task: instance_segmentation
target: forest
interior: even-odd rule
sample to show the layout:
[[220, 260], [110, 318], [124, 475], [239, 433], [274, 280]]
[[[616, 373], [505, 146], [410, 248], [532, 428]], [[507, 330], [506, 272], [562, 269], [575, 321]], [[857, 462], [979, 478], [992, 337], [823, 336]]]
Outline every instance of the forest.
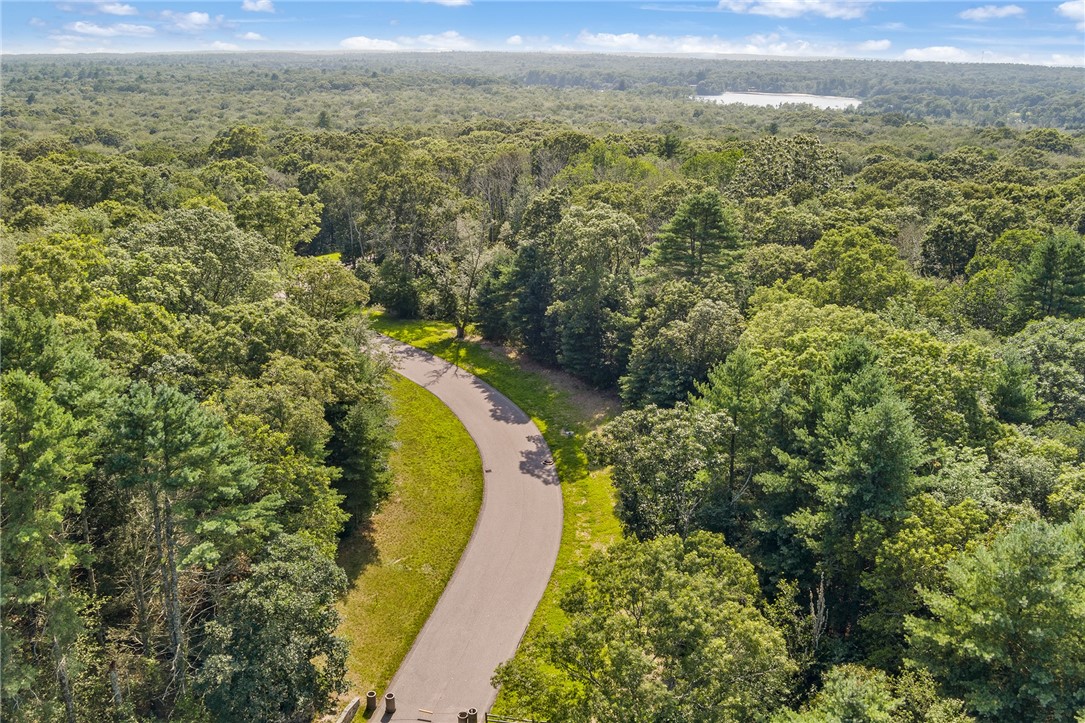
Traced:
[[[336, 562], [338, 540], [364, 522], [391, 492], [388, 363], [375, 349], [366, 306], [403, 319], [444, 319], [460, 338], [483, 338], [620, 399], [623, 411], [586, 441], [591, 464], [611, 468], [622, 540], [595, 555], [560, 599], [566, 625], [531, 636], [494, 679], [520, 717], [546, 721], [925, 721], [1069, 721], [1085, 717], [1085, 106], [1081, 69], [840, 61], [759, 61], [516, 55], [272, 55], [4, 58], [0, 196], [2, 284], [2, 716], [11, 720], [312, 721], [344, 693], [347, 642], [336, 633], [345, 575]], [[689, 98], [732, 89], [856, 95], [864, 104], [850, 111], [709, 105]]]

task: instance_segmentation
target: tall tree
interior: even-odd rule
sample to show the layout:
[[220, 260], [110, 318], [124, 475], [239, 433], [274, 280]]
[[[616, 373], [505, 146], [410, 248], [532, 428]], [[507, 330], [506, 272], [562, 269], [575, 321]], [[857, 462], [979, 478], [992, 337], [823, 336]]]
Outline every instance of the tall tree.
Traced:
[[147, 532], [158, 570], [158, 592], [168, 631], [168, 658], [171, 688], [182, 697], [188, 690], [192, 613], [199, 600], [190, 596], [195, 573], [229, 562], [236, 555], [250, 549], [278, 526], [270, 518], [280, 501], [274, 495], [257, 501], [248, 498], [257, 483], [254, 467], [227, 432], [222, 421], [173, 388], [134, 383], [121, 406], [110, 444], [109, 468], [121, 488], [132, 494], [132, 503], [146, 510], [152, 526]]
[[907, 513], [906, 502], [913, 490], [913, 469], [919, 463], [920, 436], [909, 411], [897, 395], [885, 372], [875, 364], [879, 352], [867, 340], [856, 336], [833, 352], [828, 367], [812, 377], [808, 397], [791, 393], [774, 402], [777, 408], [767, 430], [767, 442], [773, 446], [774, 464], [755, 477], [761, 496], [756, 525], [762, 533], [761, 545], [774, 572], [814, 583], [813, 571], [825, 577], [831, 602], [831, 626], [839, 632], [851, 627], [861, 613], [860, 574], [873, 559], [880, 541], [897, 529]]
[[1082, 236], [1068, 230], [1062, 230], [1043, 239], [1034, 247], [1028, 262], [1018, 277], [1014, 291], [1017, 317], [1022, 320], [1039, 319], [1050, 316], [1074, 318], [1085, 311], [1085, 241]]
[[962, 697], [973, 711], [990, 720], [1049, 721], [1072, 720], [1085, 706], [1085, 547], [1085, 512], [1058, 527], [1042, 521], [1024, 521], [975, 551], [948, 562], [945, 588], [923, 589], [923, 600], [933, 614], [932, 619], [909, 617], [906, 622], [911, 647], [909, 658], [932, 673], [950, 694]]
[[[618, 493], [617, 511], [627, 530], [643, 540], [672, 533], [686, 538], [714, 515], [729, 516], [734, 491], [721, 485], [724, 449], [723, 441], [731, 427], [725, 415], [681, 404], [672, 409], [660, 409], [653, 406], [626, 412], [601, 429], [589, 442], [589, 453], [601, 462], [614, 466], [614, 478]], [[707, 509], [714, 503], [715, 509]]]
[[729, 355], [726, 361], [711, 370], [706, 381], [696, 385], [698, 398], [692, 403], [696, 406], [703, 406], [712, 411], [725, 413], [732, 423], [727, 436], [727, 487], [737, 502], [744, 494], [757, 469], [756, 464], [762, 430], [760, 415], [765, 405], [764, 394], [761, 385], [758, 360], [744, 348], [740, 347]]
[[85, 633], [81, 610], [90, 602], [73, 587], [73, 578], [80, 564], [86, 564], [88, 551], [73, 533], [84, 502], [86, 479], [97, 451], [92, 431], [61, 406], [46, 382], [21, 370], [11, 370], [0, 378], [3, 394], [0, 406], [2, 437], [4, 501], [2, 519], [3, 605], [3, 709], [7, 715], [25, 719], [62, 717], [49, 703], [58, 698], [63, 701], [63, 717], [70, 723], [76, 722], [74, 647]]
[[720, 193], [714, 190], [707, 190], [683, 200], [672, 218], [660, 231], [648, 262], [663, 275], [695, 280], [717, 272], [725, 265], [727, 251], [735, 249], [738, 242], [737, 224], [733, 212], [725, 208]]
[[619, 380], [622, 397], [627, 404], [638, 406], [650, 403], [667, 406], [686, 398], [696, 383], [704, 379], [712, 367], [724, 360], [737, 343], [742, 330], [742, 320], [738, 309], [726, 299], [729, 288], [698, 288], [688, 281], [676, 280], [665, 284], [642, 301], [644, 317], [634, 336], [626, 374]]
[[242, 197], [235, 205], [234, 211], [238, 226], [242, 229], [259, 233], [272, 244], [287, 254], [310, 243], [320, 229], [320, 221], [323, 204], [313, 196], [302, 195], [297, 189], [292, 188], [285, 191], [269, 190]]
[[648, 542], [622, 541], [587, 563], [586, 576], [566, 593], [561, 604], [570, 621], [567, 627], [536, 642], [536, 661], [520, 657], [498, 669], [495, 680], [520, 709], [555, 723], [686, 721], [717, 722], [758, 719], [771, 711], [782, 697], [794, 668], [786, 653], [783, 637], [758, 609], [761, 597], [753, 567], [717, 535], [700, 532], [688, 538], [664, 537]]
[[253, 566], [251, 575], [231, 588], [215, 621], [210, 626], [207, 656], [196, 681], [215, 720], [226, 722], [259, 720], [280, 723], [304, 723], [325, 709], [335, 694], [345, 690], [344, 676], [347, 650], [345, 641], [335, 635], [341, 617], [334, 606], [347, 585], [343, 571], [315, 547], [293, 536], [279, 536], [271, 542], [261, 560]]

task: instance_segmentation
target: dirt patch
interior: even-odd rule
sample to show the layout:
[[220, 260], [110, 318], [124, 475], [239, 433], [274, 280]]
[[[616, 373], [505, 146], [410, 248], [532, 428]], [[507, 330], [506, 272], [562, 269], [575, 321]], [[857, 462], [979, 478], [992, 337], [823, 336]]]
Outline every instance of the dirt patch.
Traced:
[[567, 373], [536, 362], [512, 348], [487, 341], [480, 337], [472, 336], [468, 340], [497, 355], [514, 362], [525, 370], [543, 377], [552, 387], [564, 393], [588, 425], [593, 427], [622, 412], [621, 400], [616, 393], [598, 390]]

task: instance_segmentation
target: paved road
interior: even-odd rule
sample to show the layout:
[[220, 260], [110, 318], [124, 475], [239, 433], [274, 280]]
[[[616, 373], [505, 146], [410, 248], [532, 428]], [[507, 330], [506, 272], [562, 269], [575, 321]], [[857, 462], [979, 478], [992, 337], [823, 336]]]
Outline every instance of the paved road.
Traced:
[[484, 382], [453, 365], [416, 348], [388, 339], [381, 339], [387, 350], [393, 353], [399, 373], [433, 393], [456, 414], [478, 446], [484, 469], [484, 497], [472, 536], [446, 588], [388, 688], [396, 695], [397, 711], [387, 716], [382, 703], [377, 712], [384, 721], [455, 721], [457, 713], [473, 707], [481, 713], [489, 709], [497, 694], [489, 681], [496, 667], [513, 655], [549, 580], [557, 556], [562, 528], [562, 496], [548, 447], [537, 427], [516, 405]]

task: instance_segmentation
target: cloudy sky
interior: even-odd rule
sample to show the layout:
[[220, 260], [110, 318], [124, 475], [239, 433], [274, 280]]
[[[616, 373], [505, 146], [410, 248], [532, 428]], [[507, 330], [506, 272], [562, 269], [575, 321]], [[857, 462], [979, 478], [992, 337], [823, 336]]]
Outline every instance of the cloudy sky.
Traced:
[[0, 3], [3, 53], [296, 50], [301, 51], [489, 50], [691, 54], [751, 54], [799, 57], [843, 57], [988, 62], [1017, 62], [1085, 66], [1085, 0], [979, 2], [872, 0], [662, 0], [591, 2], [540, 0], [418, 0], [395, 2], [286, 2], [278, 0], [235, 0], [231, 2], [138, 1], [98, 2], [8, 2]]

